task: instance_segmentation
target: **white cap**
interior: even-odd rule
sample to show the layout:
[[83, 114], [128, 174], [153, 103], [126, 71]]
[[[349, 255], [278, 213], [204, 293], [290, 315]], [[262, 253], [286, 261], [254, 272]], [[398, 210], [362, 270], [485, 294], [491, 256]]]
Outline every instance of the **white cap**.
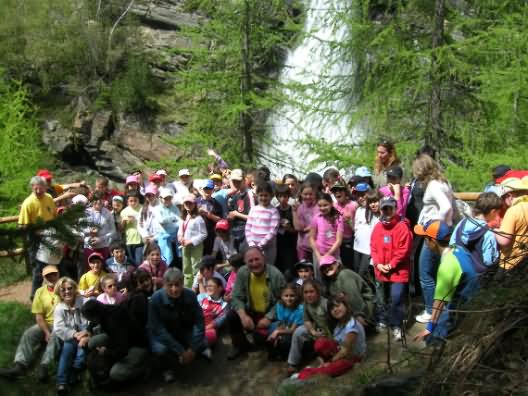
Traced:
[[167, 176], [167, 174], [166, 170], [162, 169], [158, 170], [156, 172], [157, 175], [162, 175]]
[[79, 204], [86, 205], [88, 204], [88, 200], [87, 197], [81, 194], [78, 194], [72, 198], [72, 204]]
[[191, 174], [189, 170], [185, 168], [179, 171], [179, 175], [180, 177], [183, 176], [190, 176]]
[[171, 198], [174, 195], [172, 191], [168, 188], [161, 188], [160, 191], [159, 195], [161, 198], [165, 198], [170, 196]]

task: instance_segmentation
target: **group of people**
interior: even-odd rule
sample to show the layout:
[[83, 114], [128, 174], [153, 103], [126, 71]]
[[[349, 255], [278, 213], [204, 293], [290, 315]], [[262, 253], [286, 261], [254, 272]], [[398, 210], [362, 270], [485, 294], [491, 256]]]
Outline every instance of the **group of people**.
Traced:
[[[194, 181], [188, 168], [179, 171], [178, 180], [170, 183], [167, 172], [161, 168], [144, 179], [143, 171], [134, 171], [127, 177], [123, 192], [110, 188], [107, 178], [98, 178], [92, 190], [84, 181], [67, 186], [54, 183], [52, 173], [42, 169], [31, 180], [32, 194], [23, 202], [18, 222], [22, 227], [53, 219], [73, 204], [84, 207], [83, 225], [74, 229], [79, 241], [78, 246], [64, 246], [49, 228], [40, 233], [40, 240], [30, 241], [30, 253], [34, 266], [32, 298], [36, 324], [25, 331], [18, 346], [13, 367], [0, 370], [0, 377], [17, 378], [27, 371], [39, 345], [46, 345], [38, 371], [39, 379], [48, 379], [50, 363], [58, 356], [56, 379], [58, 394], [66, 394], [86, 366], [96, 385], [105, 386], [141, 377], [149, 366], [158, 365], [166, 382], [174, 381], [177, 366], [190, 364], [198, 357], [212, 360], [214, 347], [223, 328], [230, 335], [232, 347], [227, 359], [237, 359], [255, 346], [266, 348], [270, 359], [285, 360], [285, 372], [302, 381], [316, 374], [339, 376], [365, 357], [369, 332], [390, 331], [395, 341], [405, 337], [409, 288], [422, 291], [424, 311], [414, 318], [426, 327], [417, 337], [429, 343], [443, 342], [456, 324], [450, 310], [474, 296], [482, 275], [496, 270], [502, 274], [525, 265], [528, 255], [528, 171], [513, 170], [504, 165], [494, 168], [493, 180], [478, 197], [472, 209], [457, 200], [431, 149], [425, 147], [418, 152], [409, 175], [405, 175], [392, 142], [379, 142], [373, 172], [366, 166], [357, 167], [349, 179], [332, 167], [322, 174], [310, 173], [301, 181], [291, 173], [273, 181], [266, 166], [246, 172], [230, 168], [215, 151], [209, 153], [216, 159], [207, 179]], [[316, 356], [320, 363], [315, 367], [302, 366]]]

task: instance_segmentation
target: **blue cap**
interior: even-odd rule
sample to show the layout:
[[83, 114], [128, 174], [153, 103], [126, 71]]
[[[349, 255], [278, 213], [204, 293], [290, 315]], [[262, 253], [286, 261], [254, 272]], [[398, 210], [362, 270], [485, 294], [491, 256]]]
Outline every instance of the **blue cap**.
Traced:
[[203, 188], [214, 189], [214, 181], [210, 179], [206, 181]]
[[364, 166], [360, 167], [355, 170], [355, 176], [364, 177], [371, 177], [372, 175], [372, 174], [368, 167]]
[[370, 190], [370, 188], [369, 184], [362, 182], [363, 183], [359, 183], [354, 187], [356, 191], [361, 192], [366, 192]]

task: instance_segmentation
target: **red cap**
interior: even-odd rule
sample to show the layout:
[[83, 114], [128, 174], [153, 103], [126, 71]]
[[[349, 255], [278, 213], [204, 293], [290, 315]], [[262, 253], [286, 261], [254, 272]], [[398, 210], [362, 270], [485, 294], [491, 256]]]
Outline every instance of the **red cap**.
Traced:
[[49, 170], [45, 169], [42, 169], [38, 171], [36, 175], [42, 177], [48, 181], [53, 179], [53, 175], [52, 174]]
[[223, 231], [228, 232], [230, 228], [230, 226], [228, 221], [224, 219], [221, 219], [216, 223], [215, 230], [219, 230]]
[[151, 182], [160, 182], [162, 181], [162, 177], [160, 175], [156, 174], [151, 174], [153, 175], [150, 175], [148, 180]]
[[93, 253], [89, 255], [88, 260], [89, 264], [94, 258], [98, 258], [102, 261], [104, 261], [104, 258], [102, 254], [98, 252], [93, 252]]

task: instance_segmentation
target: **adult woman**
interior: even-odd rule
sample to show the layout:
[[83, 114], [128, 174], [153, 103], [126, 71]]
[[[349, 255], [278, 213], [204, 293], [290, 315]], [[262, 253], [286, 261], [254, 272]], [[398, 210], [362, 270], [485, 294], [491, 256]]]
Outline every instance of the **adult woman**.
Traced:
[[[452, 226], [453, 216], [453, 192], [446, 178], [442, 173], [439, 165], [433, 158], [425, 154], [417, 156], [413, 164], [413, 173], [416, 180], [426, 189], [423, 198], [423, 206], [418, 219], [418, 224], [425, 225], [431, 221], [436, 220], [442, 220], [450, 226]], [[432, 251], [425, 243], [421, 250], [419, 261], [419, 268], [420, 282], [423, 292], [425, 308], [424, 312], [416, 317], [416, 320], [421, 323], [427, 323], [431, 317], [433, 298], [436, 280], [436, 274], [440, 260], [440, 256]]]
[[83, 297], [79, 294], [76, 282], [69, 278], [63, 277], [57, 281], [54, 291], [59, 298], [59, 302], [56, 307], [54, 313], [54, 323], [53, 330], [56, 335], [62, 344], [62, 348], [59, 360], [56, 379], [57, 383], [57, 390], [58, 394], [67, 394], [69, 385], [75, 380], [74, 373], [80, 370], [84, 364], [85, 356], [84, 348], [88, 343], [90, 336], [87, 330], [88, 322], [81, 314], [81, 309], [83, 302]]
[[379, 187], [383, 186], [387, 184], [386, 174], [386, 170], [390, 167], [396, 165], [400, 165], [400, 161], [397, 156], [396, 151], [395, 145], [391, 142], [387, 140], [383, 140], [378, 143], [376, 150], [376, 158], [374, 168], [374, 174], [372, 177], [375, 186]]

